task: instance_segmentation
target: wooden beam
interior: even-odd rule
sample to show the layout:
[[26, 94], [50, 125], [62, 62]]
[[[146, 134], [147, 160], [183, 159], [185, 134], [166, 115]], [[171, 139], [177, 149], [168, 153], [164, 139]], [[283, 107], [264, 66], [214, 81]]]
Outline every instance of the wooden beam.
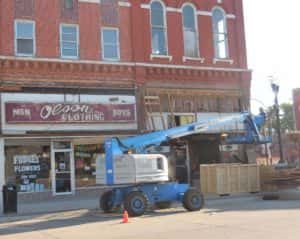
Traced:
[[0, 86], [0, 91], [3, 92], [18, 92], [22, 91], [22, 87], [17, 85], [13, 85], [9, 86]]

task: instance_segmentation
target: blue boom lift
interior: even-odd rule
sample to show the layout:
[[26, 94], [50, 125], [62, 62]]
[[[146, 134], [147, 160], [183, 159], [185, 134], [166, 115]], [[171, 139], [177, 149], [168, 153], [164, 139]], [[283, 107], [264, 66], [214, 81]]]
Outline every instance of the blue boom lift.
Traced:
[[[204, 204], [204, 200], [201, 193], [187, 184], [181, 184], [174, 182], [169, 182], [163, 177], [155, 179], [155, 177], [150, 180], [138, 180], [136, 176], [131, 184], [126, 186], [121, 184], [116, 178], [118, 172], [117, 165], [122, 167], [127, 165], [124, 161], [131, 159], [136, 163], [133, 163], [135, 171], [121, 171], [126, 174], [137, 174], [147, 169], [147, 150], [149, 147], [158, 146], [171, 140], [197, 134], [218, 133], [229, 133], [236, 130], [232, 128], [243, 126], [240, 133], [236, 136], [232, 137], [228, 137], [224, 140], [229, 144], [261, 144], [270, 142], [270, 139], [261, 136], [259, 128], [265, 123], [265, 115], [261, 114], [257, 116], [253, 116], [246, 112], [235, 116], [220, 118], [213, 120], [200, 122], [160, 131], [126, 138], [124, 139], [112, 138], [105, 141], [105, 177], [107, 185], [113, 186], [113, 189], [103, 194], [100, 200], [100, 206], [105, 213], [111, 212], [123, 206], [130, 216], [139, 216], [143, 215], [148, 206], [155, 206], [159, 208], [165, 208], [169, 206], [171, 202], [181, 202], [186, 210], [193, 211], [200, 210]], [[160, 155], [151, 155], [157, 160], [155, 164], [157, 168], [163, 170], [162, 161], [164, 156]], [[143, 160], [143, 156], [145, 156], [144, 164], [138, 169], [136, 165]]]

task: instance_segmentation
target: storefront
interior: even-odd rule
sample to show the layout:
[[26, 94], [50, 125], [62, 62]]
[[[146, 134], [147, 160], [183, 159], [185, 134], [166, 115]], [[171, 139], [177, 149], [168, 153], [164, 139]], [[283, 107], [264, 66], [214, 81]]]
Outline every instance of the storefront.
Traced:
[[78, 188], [83, 188], [100, 186], [97, 176], [101, 174], [101, 160], [104, 160], [103, 138], [98, 137], [93, 139], [98, 141], [97, 144], [78, 144], [76, 138], [59, 140], [55, 139], [45, 139], [41, 138], [31, 139], [5, 139], [5, 182], [18, 185], [18, 191], [26, 193], [49, 192], [53, 195], [74, 194]]
[[135, 133], [137, 129], [136, 114], [136, 104], [134, 95], [89, 95], [71, 96], [55, 94], [2, 94], [1, 101], [2, 110], [3, 154], [3, 161], [1, 158], [1, 165], [4, 169], [4, 183], [17, 185], [18, 191], [18, 209], [20, 213], [31, 211], [44, 211], [43, 209], [39, 210], [40, 205], [44, 203], [51, 204], [52, 210], [60, 210], [62, 206], [58, 204], [64, 199], [64, 209], [72, 209], [84, 207], [83, 201], [93, 201], [92, 205], [86, 207], [95, 207], [101, 191], [106, 186], [100, 184], [104, 169], [101, 162], [105, 158], [103, 145], [106, 137], [124, 137]]
[[[162, 130], [168, 128], [185, 125], [194, 122], [213, 122], [229, 117], [239, 116], [243, 108], [243, 98], [239, 90], [221, 89], [185, 88], [182, 86], [175, 87], [173, 83], [171, 88], [166, 86], [158, 87], [156, 82], [147, 81], [147, 85], [144, 95], [146, 119], [146, 123], [145, 127], [149, 130]], [[170, 155], [175, 155], [173, 178], [180, 182], [190, 182], [194, 187], [199, 187], [200, 171], [200, 164], [227, 163], [239, 163], [247, 161], [246, 157], [245, 146], [241, 145], [224, 145], [222, 136], [232, 134], [238, 134], [244, 131], [244, 124], [233, 121], [222, 127], [200, 134], [183, 138], [172, 147]]]

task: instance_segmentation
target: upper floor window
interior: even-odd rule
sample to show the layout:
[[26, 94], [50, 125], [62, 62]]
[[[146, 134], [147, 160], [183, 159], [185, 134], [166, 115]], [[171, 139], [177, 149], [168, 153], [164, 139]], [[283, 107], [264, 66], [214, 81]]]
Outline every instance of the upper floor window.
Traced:
[[187, 57], [195, 57], [193, 58], [199, 57], [199, 49], [197, 23], [197, 19], [195, 9], [190, 5], [185, 5], [183, 8], [183, 19], [184, 49], [184, 55]]
[[64, 19], [73, 20], [73, 22], [77, 22], [78, 18], [78, 7], [79, 3], [78, 0], [60, 0], [60, 6], [61, 18]]
[[74, 25], [61, 25], [60, 34], [60, 39], [61, 57], [64, 58], [78, 58], [78, 26]]
[[118, 29], [110, 28], [103, 28], [102, 31], [102, 58], [105, 60], [118, 60], [120, 59], [119, 40], [119, 31]]
[[15, 51], [16, 55], [25, 56], [34, 56], [35, 54], [35, 23], [31, 21], [19, 21], [19, 20], [15, 22]]
[[165, 12], [164, 6], [158, 1], [153, 1], [151, 4], [151, 30], [152, 54], [159, 55], [167, 55], [166, 27]]
[[213, 11], [213, 26], [214, 40], [215, 56], [216, 58], [225, 59], [229, 57], [228, 48], [228, 37], [227, 28], [226, 17], [225, 12], [221, 9], [216, 7]]
[[73, 9], [73, 0], [64, 0], [64, 5], [65, 9]]
[[14, 7], [15, 11], [14, 11], [16, 19], [26, 17], [34, 17], [35, 15], [36, 5], [35, 0], [12, 0], [9, 2], [14, 2]]

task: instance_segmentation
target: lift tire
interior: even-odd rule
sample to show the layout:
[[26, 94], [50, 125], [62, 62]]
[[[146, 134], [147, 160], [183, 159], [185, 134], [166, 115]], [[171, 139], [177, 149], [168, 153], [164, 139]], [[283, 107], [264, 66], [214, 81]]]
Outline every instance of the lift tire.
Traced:
[[146, 196], [141, 192], [137, 191], [132, 191], [134, 192], [130, 192], [126, 197], [124, 203], [124, 209], [129, 213], [127, 214], [131, 217], [138, 217], [143, 215], [147, 209], [148, 203]]
[[159, 209], [166, 209], [170, 208], [172, 203], [168, 201], [164, 202], [157, 202], [155, 205], [156, 208]]
[[198, 191], [194, 189], [188, 189], [185, 193], [183, 199], [183, 206], [186, 210], [191, 211], [198, 211], [203, 208], [204, 204], [204, 198], [202, 194]]
[[111, 213], [113, 212], [112, 197], [113, 193], [112, 191], [108, 191], [106, 192], [101, 196], [100, 201], [100, 207], [103, 211], [105, 213]]

